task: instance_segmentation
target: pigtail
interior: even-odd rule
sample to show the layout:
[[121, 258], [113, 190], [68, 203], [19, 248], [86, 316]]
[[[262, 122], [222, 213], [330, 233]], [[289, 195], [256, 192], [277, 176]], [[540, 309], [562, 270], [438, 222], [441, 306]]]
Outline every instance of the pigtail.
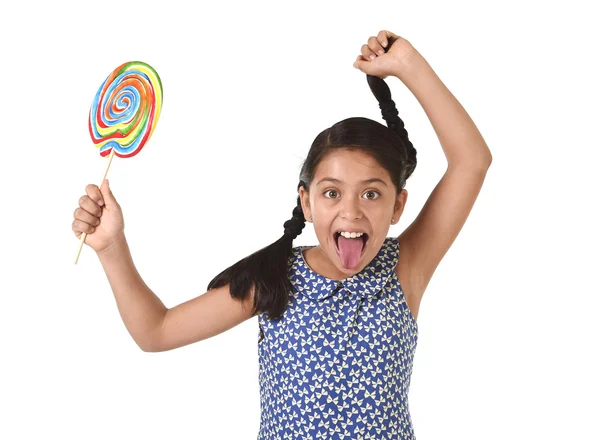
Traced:
[[399, 135], [406, 150], [407, 157], [407, 161], [401, 181], [406, 181], [411, 175], [416, 167], [417, 161], [416, 154], [416, 150], [409, 139], [407, 130], [405, 128], [404, 123], [400, 117], [395, 104], [391, 97], [391, 93], [387, 84], [382, 78], [371, 75], [367, 75], [367, 81], [372, 92], [378, 101], [382, 114], [383, 119], [386, 121], [387, 126]]
[[[267, 311], [269, 319], [281, 318], [289, 301], [289, 292], [292, 287], [288, 274], [293, 241], [302, 231], [305, 226], [305, 220], [299, 195], [297, 204], [292, 213], [292, 218], [284, 223], [284, 232], [281, 238], [270, 245], [242, 259], [216, 276], [208, 285], [207, 289], [217, 288], [229, 284], [230, 295], [235, 299], [244, 300], [254, 289], [253, 315]], [[297, 189], [306, 185], [301, 180]]]
[[[377, 99], [387, 126], [366, 118], [359, 117], [345, 119], [322, 131], [316, 138], [302, 167], [298, 189], [302, 186], [308, 191], [318, 164], [329, 151], [350, 146], [361, 149], [376, 158], [388, 171], [398, 191], [403, 188], [416, 166], [416, 151], [409, 139], [403, 122], [399, 116], [388, 86], [382, 78], [367, 75], [368, 84]], [[242, 259], [216, 276], [208, 285], [208, 290], [229, 284], [230, 295], [235, 299], [243, 300], [253, 292], [253, 315], [266, 312], [269, 320], [281, 318], [289, 302], [289, 293], [293, 288], [289, 275], [294, 240], [302, 231], [305, 226], [305, 220], [299, 195], [297, 205], [292, 212], [292, 217], [283, 224], [284, 233], [277, 241]]]

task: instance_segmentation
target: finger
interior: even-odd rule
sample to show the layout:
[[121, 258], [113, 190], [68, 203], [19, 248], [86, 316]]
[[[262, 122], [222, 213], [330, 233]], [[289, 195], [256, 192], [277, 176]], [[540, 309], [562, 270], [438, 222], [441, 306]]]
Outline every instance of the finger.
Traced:
[[119, 205], [114, 196], [110, 187], [110, 184], [107, 178], [101, 183], [100, 189], [105, 205], [105, 207], [113, 209]]
[[380, 43], [382, 47], [386, 48], [388, 44], [388, 38], [387, 31], [383, 30], [381, 30], [378, 34], [377, 38]]
[[389, 31], [385, 30], [381, 30], [378, 34], [377, 38], [381, 45], [385, 48], [392, 45], [395, 40], [399, 38], [397, 35]]
[[91, 214], [97, 217], [101, 217], [102, 212], [102, 208], [88, 196], [86, 194], [80, 198], [79, 202], [79, 206], [86, 211]]
[[87, 223], [80, 220], [74, 220], [72, 224], [72, 228], [75, 233], [77, 234], [78, 232], [90, 234], [94, 232], [95, 231], [95, 227]]
[[82, 221], [94, 226], [98, 226], [100, 224], [100, 220], [98, 217], [91, 214], [85, 210], [81, 208], [77, 208], [74, 213], [74, 218]]
[[103, 197], [100, 190], [97, 185], [90, 184], [86, 186], [86, 192], [89, 197], [100, 206], [104, 206], [104, 202]]
[[360, 70], [365, 73], [368, 73], [369, 61], [364, 59], [363, 55], [359, 55], [356, 59], [353, 65], [353, 67], [354, 67]]
[[385, 52], [382, 45], [380, 43], [377, 38], [373, 36], [368, 39], [368, 43], [369, 49], [373, 52], [378, 54], [379, 55], [383, 55]]
[[376, 54], [372, 51], [370, 49], [368, 45], [366, 44], [364, 44], [361, 48], [361, 53], [365, 60], [373, 60], [376, 58]]

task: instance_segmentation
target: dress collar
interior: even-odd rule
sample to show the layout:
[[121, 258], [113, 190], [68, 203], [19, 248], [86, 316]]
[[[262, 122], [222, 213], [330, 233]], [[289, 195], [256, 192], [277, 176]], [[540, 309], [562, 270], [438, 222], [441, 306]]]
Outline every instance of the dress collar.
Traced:
[[360, 272], [350, 277], [340, 280], [335, 280], [321, 275], [313, 271], [306, 262], [301, 251], [311, 246], [297, 247], [293, 250], [293, 261], [291, 271], [291, 281], [296, 291], [313, 299], [322, 300], [332, 296], [340, 290], [345, 289], [353, 296], [358, 296], [364, 299], [376, 295], [388, 281], [395, 271], [399, 253], [397, 237], [386, 237], [379, 251], [372, 261]]

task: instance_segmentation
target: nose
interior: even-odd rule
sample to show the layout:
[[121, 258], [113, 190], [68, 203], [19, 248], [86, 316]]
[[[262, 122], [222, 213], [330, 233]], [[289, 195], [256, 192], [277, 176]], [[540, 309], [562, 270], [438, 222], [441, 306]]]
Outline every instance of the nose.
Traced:
[[357, 220], [362, 217], [362, 213], [360, 207], [360, 201], [353, 197], [347, 197], [342, 201], [341, 206], [341, 217], [346, 220], [350, 219], [353, 220]]

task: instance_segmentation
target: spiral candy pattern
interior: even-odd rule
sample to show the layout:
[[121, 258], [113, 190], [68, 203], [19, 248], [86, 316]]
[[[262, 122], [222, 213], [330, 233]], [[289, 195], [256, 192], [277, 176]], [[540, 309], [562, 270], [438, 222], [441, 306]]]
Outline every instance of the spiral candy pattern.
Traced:
[[132, 157], [139, 152], [151, 136], [156, 126], [162, 105], [162, 84], [158, 75], [154, 69], [146, 63], [137, 61], [124, 63], [113, 71], [102, 84], [95, 95], [91, 108], [89, 118], [89, 130], [91, 138], [103, 157], [109, 155], [114, 148], [114, 155], [124, 158]]

